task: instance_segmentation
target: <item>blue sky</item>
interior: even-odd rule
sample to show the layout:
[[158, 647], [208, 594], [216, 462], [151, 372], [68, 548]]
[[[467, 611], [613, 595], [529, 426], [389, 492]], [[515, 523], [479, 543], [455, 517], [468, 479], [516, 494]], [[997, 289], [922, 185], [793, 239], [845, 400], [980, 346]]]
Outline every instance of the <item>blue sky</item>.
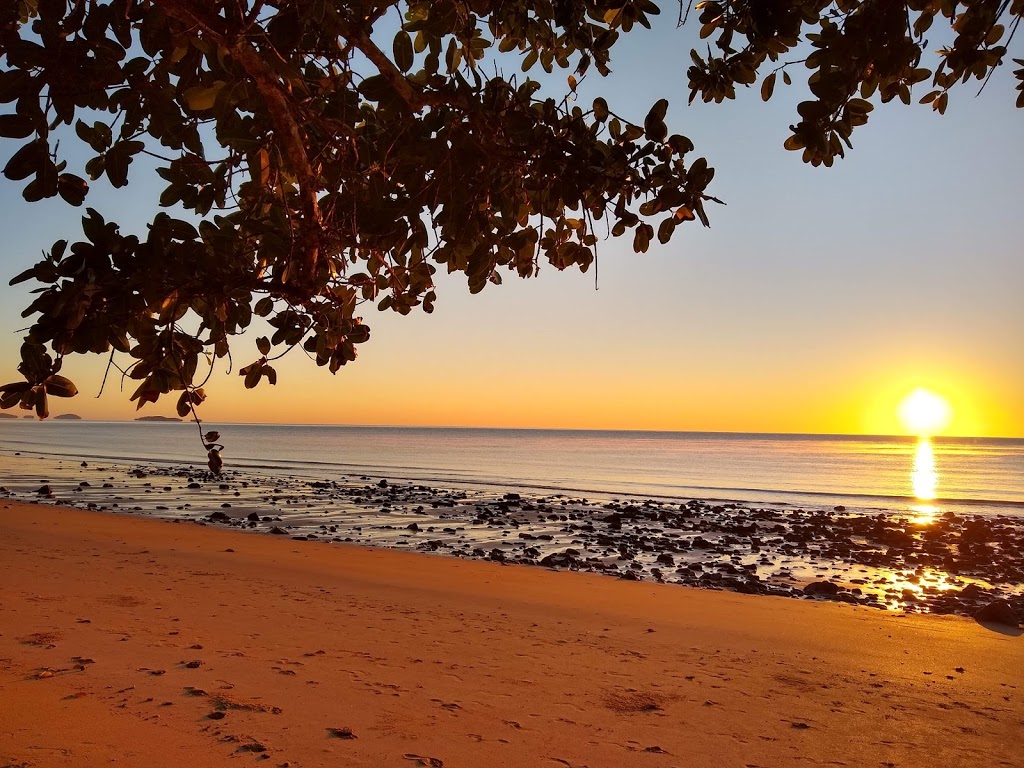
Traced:
[[[796, 66], [792, 88], [777, 87], [773, 102], [763, 104], [756, 87], [741, 92], [734, 103], [687, 106], [686, 69], [697, 29], [675, 30], [674, 10], [652, 32], [634, 30], [615, 51], [612, 78], [587, 77], [579, 90], [582, 104], [604, 94], [614, 110], [640, 121], [656, 98], [670, 98], [669, 128], [690, 138], [717, 171], [711, 192], [729, 204], [710, 207], [711, 230], [693, 223], [679, 230], [671, 243], [634, 255], [627, 241], [600, 244], [598, 291], [590, 274], [543, 268], [539, 280], [513, 279], [471, 297], [459, 276], [439, 278], [437, 311], [432, 316], [367, 312], [373, 335], [356, 363], [333, 377], [296, 353], [281, 366], [279, 386], [242, 394], [238, 376], [216, 376], [205, 414], [215, 421], [300, 421], [754, 431], [892, 432], [898, 399], [918, 385], [948, 396], [956, 410], [953, 433], [1024, 436], [1024, 266], [1020, 244], [1021, 208], [1015, 181], [1024, 175], [1024, 113], [1016, 109], [1009, 67], [1002, 68], [979, 98], [975, 83], [956, 90], [945, 117], [924, 106], [880, 105], [853, 137], [854, 149], [831, 169], [811, 168], [783, 148], [807, 72]], [[55, 239], [76, 236], [81, 212], [56, 201], [26, 205], [14, 184], [0, 185], [3, 272], [12, 276], [31, 264]], [[139, 230], [151, 215], [157, 188], [150, 174], [133, 168], [133, 184], [117, 195], [98, 184], [88, 202], [129, 228]], [[130, 418], [137, 414], [116, 388], [96, 401], [103, 361], [67, 362], [66, 367], [84, 392], [64, 409], [96, 417]], [[27, 286], [7, 287], [0, 290], [0, 354], [12, 381]], [[143, 412], [170, 414], [171, 401]], [[9, 141], [0, 151], [5, 161], [14, 149]], [[257, 357], [254, 346], [235, 360]]]

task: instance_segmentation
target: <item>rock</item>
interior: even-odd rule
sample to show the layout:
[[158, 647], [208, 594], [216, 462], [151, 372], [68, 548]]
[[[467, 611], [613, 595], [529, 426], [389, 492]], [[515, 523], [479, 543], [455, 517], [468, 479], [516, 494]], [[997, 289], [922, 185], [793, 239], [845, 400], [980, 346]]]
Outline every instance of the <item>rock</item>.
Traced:
[[270, 529], [269, 533], [279, 535], [287, 535], [287, 531], [278, 526], [275, 526]]
[[52, 494], [52, 489], [47, 483], [39, 488], [36, 492], [39, 495], [44, 495], [48, 496]]
[[378, 484], [378, 487], [384, 488], [388, 487], [388, 481], [385, 479], [381, 479]]
[[832, 582], [826, 581], [811, 582], [803, 588], [804, 595], [835, 595], [839, 593], [840, 587]]
[[1006, 600], [998, 599], [989, 603], [973, 614], [973, 618], [977, 621], [983, 623], [991, 623], [1004, 625], [1017, 628], [1021, 619], [1017, 613]]
[[662, 564], [671, 566], [674, 565], [674, 558], [672, 554], [668, 553], [662, 553], [657, 556], [656, 561]]
[[190, 489], [200, 489], [201, 487], [200, 483], [194, 482], [190, 482], [187, 487]]
[[418, 524], [414, 522], [406, 526], [406, 529], [414, 532], [418, 532], [421, 530]]
[[254, 522], [260, 522], [260, 516], [255, 512], [251, 512], [247, 517], [247, 521]]
[[218, 510], [210, 514], [208, 517], [209, 520], [215, 522], [228, 522], [232, 519], [227, 514]]
[[538, 565], [549, 567], [571, 567], [575, 562], [575, 558], [565, 552], [556, 552], [548, 555], [541, 559]]
[[521, 495], [517, 493], [506, 493], [503, 498], [508, 501], [521, 501]]

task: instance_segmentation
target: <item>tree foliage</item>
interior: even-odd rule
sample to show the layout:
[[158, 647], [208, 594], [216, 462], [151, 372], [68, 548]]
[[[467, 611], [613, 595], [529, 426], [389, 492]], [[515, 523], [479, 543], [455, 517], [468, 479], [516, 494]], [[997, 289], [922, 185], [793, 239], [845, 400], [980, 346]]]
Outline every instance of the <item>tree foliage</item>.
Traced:
[[[13, 279], [41, 284], [25, 315], [35, 317], [22, 349], [24, 382], [0, 387], [0, 407], [22, 406], [46, 417], [48, 395], [73, 396], [75, 386], [57, 373], [66, 354], [108, 354], [138, 385], [131, 396], [140, 406], [177, 392], [179, 413], [186, 415], [205, 399], [204, 383], [217, 360], [231, 355], [231, 339], [262, 317], [269, 327], [239, 371], [248, 387], [277, 382], [272, 360], [297, 346], [333, 372], [352, 361], [370, 333], [361, 315], [367, 303], [402, 314], [434, 308], [433, 276], [438, 267], [465, 274], [472, 293], [506, 274], [533, 277], [541, 263], [586, 271], [594, 261], [599, 233], [628, 237], [639, 253], [693, 219], [706, 225], [713, 170], [686, 137], [668, 133], [666, 98], [655, 102], [644, 119], [631, 122], [600, 97], [585, 105], [575, 95], [582, 77], [607, 75], [620, 38], [661, 11], [652, 0], [355, 0], [3, 0], [0, 6], [0, 133], [12, 148], [3, 172], [31, 202], [56, 196], [82, 207], [94, 181], [125, 187], [136, 159], [146, 154], [164, 183], [158, 213], [140, 238], [88, 207], [78, 242], [58, 241], [39, 263]], [[1024, 13], [1024, 0], [706, 0], [678, 6], [681, 23], [694, 13], [708, 51], [690, 53], [689, 98], [720, 102], [760, 80], [765, 100], [803, 64], [809, 92], [785, 145], [816, 166], [843, 156], [854, 128], [866, 123], [875, 101], [911, 101], [911, 87], [931, 87], [920, 99], [942, 114], [954, 84], [987, 78], [1001, 62]], [[566, 87], [553, 97], [530, 72], [564, 72]], [[950, 39], [933, 64], [923, 61], [931, 29]]]

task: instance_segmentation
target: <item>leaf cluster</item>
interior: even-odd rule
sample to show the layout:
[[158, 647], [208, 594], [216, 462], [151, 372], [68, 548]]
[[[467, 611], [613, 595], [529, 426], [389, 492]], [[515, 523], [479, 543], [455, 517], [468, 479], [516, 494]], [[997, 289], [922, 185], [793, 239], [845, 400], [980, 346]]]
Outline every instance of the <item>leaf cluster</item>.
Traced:
[[[613, 114], [602, 98], [590, 108], [541, 96], [539, 82], [524, 75], [484, 74], [484, 62], [495, 50], [519, 59], [518, 70], [569, 68], [572, 88], [592, 69], [606, 75], [617, 36], [659, 12], [652, 0], [554, 1], [443, 0], [373, 3], [156, 0], [23, 0], [1, 29], [5, 63], [0, 72], [0, 134], [17, 144], [3, 172], [31, 200], [60, 195], [71, 205], [83, 205], [94, 182], [124, 187], [139, 154], [151, 154], [164, 185], [159, 204], [174, 210], [156, 215], [141, 238], [89, 208], [79, 242], [58, 241], [40, 262], [12, 281], [32, 280], [41, 286], [24, 315], [35, 317], [26, 344], [54, 355], [120, 353], [130, 360], [119, 368], [138, 384], [131, 397], [140, 406], [179, 391], [178, 412], [187, 414], [206, 398], [202, 386], [216, 360], [230, 355], [231, 341], [258, 317], [270, 331], [256, 340], [258, 358], [238, 370], [248, 387], [277, 382], [272, 360], [296, 347], [333, 372], [352, 361], [370, 333], [361, 316], [365, 304], [404, 314], [433, 310], [435, 269], [465, 273], [471, 292], [500, 281], [503, 270], [524, 277], [536, 275], [542, 262], [586, 271], [596, 257], [598, 221], [616, 236], [631, 233], [636, 251], [646, 250], [655, 233], [665, 243], [680, 222], [701, 218], [713, 172], [703, 159], [685, 162], [693, 144], [667, 132], [665, 99], [656, 103], [641, 127]], [[69, 169], [66, 148], [76, 140], [88, 156], [81, 169]], [[386, 33], [385, 14], [394, 8], [401, 13], [400, 29]]]
[[[798, 103], [798, 118], [784, 147], [802, 152], [804, 162], [829, 166], [850, 147], [852, 130], [867, 123], [876, 94], [882, 103], [897, 99], [910, 105], [913, 86], [931, 81], [932, 89], [918, 100], [942, 114], [947, 109], [949, 89], [972, 78], [986, 83], [995, 68], [1002, 64], [1011, 41], [1024, 15], [1024, 0], [762, 0], [704, 0], [693, 7], [699, 12], [700, 37], [714, 39], [715, 53], [709, 45], [706, 57], [694, 51], [688, 74], [691, 102], [699, 95], [704, 101], [720, 102], [735, 97], [736, 85], [752, 86], [766, 67], [771, 69], [762, 79], [761, 94], [766, 102], [774, 92], [779, 71], [786, 85], [793, 84], [788, 68], [802, 63], [810, 72], [807, 82], [810, 98]], [[940, 49], [933, 67], [921, 63], [929, 48], [928, 33], [938, 31], [935, 21], [944, 20], [952, 43]], [[783, 61], [784, 57], [810, 49], [806, 57]], [[1024, 84], [1024, 73], [1016, 75]], [[1024, 96], [1016, 104], [1024, 106]]]

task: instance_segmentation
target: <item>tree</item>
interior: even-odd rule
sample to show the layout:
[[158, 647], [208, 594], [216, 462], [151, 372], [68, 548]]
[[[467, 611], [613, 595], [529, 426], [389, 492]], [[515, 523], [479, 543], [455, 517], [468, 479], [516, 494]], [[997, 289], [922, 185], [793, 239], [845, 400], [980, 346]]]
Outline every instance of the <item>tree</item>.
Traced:
[[[4, 0], [0, 14], [0, 136], [19, 141], [3, 171], [31, 202], [58, 195], [71, 206], [83, 206], [91, 183], [103, 177], [116, 188], [128, 185], [132, 161], [142, 153], [158, 160], [163, 207], [141, 239], [89, 207], [79, 242], [58, 241], [38, 264], [12, 279], [42, 284], [25, 314], [36, 316], [22, 348], [21, 382], [0, 387], [0, 407], [20, 406], [46, 418], [48, 395], [72, 396], [76, 387], [58, 372], [66, 354], [101, 354], [139, 383], [131, 397], [140, 407], [174, 391], [183, 417], [203, 401], [205, 378], [255, 316], [266, 319], [273, 332], [256, 339], [256, 358], [240, 369], [247, 387], [277, 382], [272, 360], [299, 346], [334, 374], [370, 336], [360, 313], [367, 303], [405, 315], [418, 307], [432, 312], [436, 265], [465, 274], [472, 293], [500, 280], [504, 271], [530, 278], [541, 262], [586, 271], [595, 259], [600, 223], [615, 237], [631, 236], [634, 250], [644, 252], [655, 237], [664, 244], [685, 221], [709, 222], [705, 208], [714, 171], [684, 136], [668, 134], [665, 98], [654, 103], [641, 125], [615, 113], [603, 97], [581, 106], [574, 95], [582, 77], [609, 74], [616, 41], [661, 11], [652, 0], [302, 0]], [[806, 66], [808, 93], [785, 145], [813, 165], [833, 165], [878, 101], [910, 103], [913, 85], [931, 82], [921, 101], [943, 114], [954, 84], [987, 80], [1003, 60], [1024, 14], [1024, 0], [706, 0], [679, 4], [680, 25], [693, 13], [716, 49], [690, 53], [689, 99], [720, 102], [760, 80], [763, 99], [771, 98], [779, 72], [788, 86], [794, 66]], [[528, 72], [565, 70], [567, 87], [553, 97]], [[949, 39], [933, 66], [922, 60], [935, 21]], [[77, 142], [90, 155], [81, 168], [70, 166], [66, 147]], [[1024, 107], [1024, 69], [1020, 69], [1017, 102]]]

